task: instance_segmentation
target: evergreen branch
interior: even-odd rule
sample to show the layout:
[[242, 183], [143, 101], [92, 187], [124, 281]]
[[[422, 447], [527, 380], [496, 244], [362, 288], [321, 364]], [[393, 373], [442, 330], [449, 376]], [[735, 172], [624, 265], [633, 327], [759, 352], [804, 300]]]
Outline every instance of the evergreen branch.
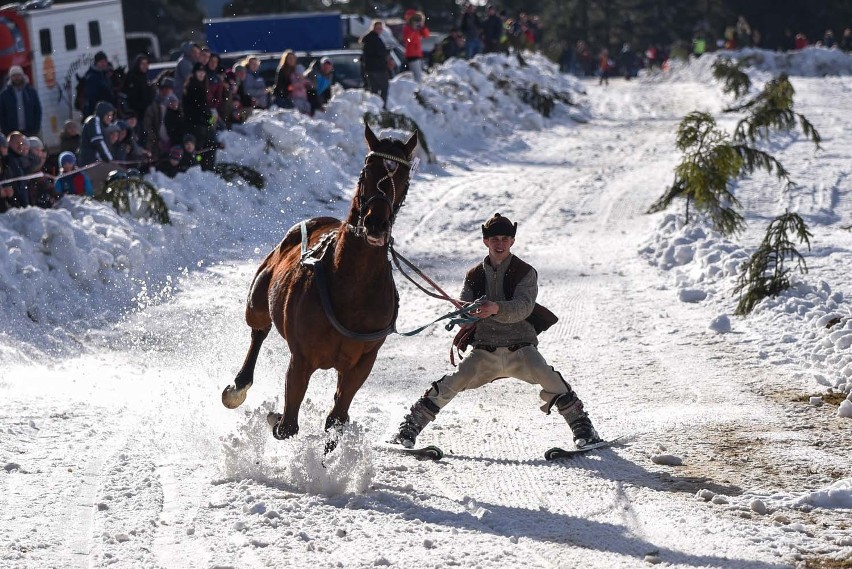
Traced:
[[813, 141], [815, 145], [816, 149], [820, 149], [820, 144], [822, 140], [821, 136], [810, 121], [803, 115], [799, 113], [796, 113], [799, 119], [801, 129], [805, 137]]
[[821, 137], [813, 125], [807, 118], [793, 110], [793, 99], [795, 91], [786, 74], [783, 74], [767, 83], [759, 95], [750, 101], [742, 105], [726, 110], [731, 112], [736, 111], [751, 110], [750, 114], [739, 121], [734, 132], [734, 140], [738, 142], [747, 141], [753, 143], [760, 139], [767, 139], [771, 130], [791, 132], [796, 126], [797, 120], [805, 137], [813, 141], [818, 150]]
[[686, 188], [682, 180], [676, 178], [674, 182], [666, 191], [666, 192], [651, 205], [646, 212], [649, 214], [662, 212], [670, 206], [677, 197], [684, 196]]
[[94, 197], [100, 201], [108, 201], [119, 214], [132, 212], [136, 217], [147, 218], [152, 218], [162, 224], [171, 224], [167, 206], [155, 187], [148, 182], [136, 177], [129, 177], [125, 176], [107, 180], [104, 184], [103, 190]]
[[263, 189], [265, 186], [265, 179], [263, 175], [255, 169], [239, 164], [227, 162], [220, 162], [214, 166], [213, 171], [224, 180], [230, 182], [239, 177], [246, 181], [250, 185], [258, 189]]
[[762, 169], [770, 173], [774, 173], [779, 180], [783, 180], [787, 182], [787, 187], [791, 186], [793, 183], [787, 170], [775, 157], [766, 152], [744, 144], [736, 144], [731, 147], [743, 161], [740, 173], [740, 175], [751, 174], [758, 169]]
[[741, 69], [742, 63], [734, 63], [730, 60], [726, 59], [719, 59], [713, 65], [713, 75], [715, 79], [723, 82], [723, 92], [733, 95], [737, 100], [747, 93], [751, 87], [751, 81], [748, 75]]
[[739, 315], [748, 315], [762, 299], [776, 295], [790, 287], [789, 274], [791, 270], [785, 264], [785, 260], [795, 261], [797, 269], [803, 274], [807, 274], [808, 270], [804, 257], [799, 253], [790, 237], [791, 232], [798, 242], [806, 244], [809, 250], [811, 234], [802, 218], [796, 213], [786, 212], [770, 223], [761, 244], [743, 268], [734, 291], [740, 298], [735, 313]]

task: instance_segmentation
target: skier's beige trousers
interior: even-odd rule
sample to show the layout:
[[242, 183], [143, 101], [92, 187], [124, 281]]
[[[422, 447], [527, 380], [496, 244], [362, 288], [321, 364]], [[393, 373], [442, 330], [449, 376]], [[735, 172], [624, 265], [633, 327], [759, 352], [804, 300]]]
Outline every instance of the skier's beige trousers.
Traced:
[[435, 383], [425, 396], [440, 408], [444, 407], [461, 391], [475, 389], [502, 377], [513, 377], [541, 387], [539, 395], [544, 403], [541, 407], [542, 411], [548, 412], [552, 403], [557, 396], [570, 391], [569, 385], [557, 371], [547, 363], [535, 346], [528, 346], [512, 351], [505, 347], [499, 347], [493, 352], [483, 349], [476, 349], [460, 362], [458, 370], [454, 374], [447, 375]]

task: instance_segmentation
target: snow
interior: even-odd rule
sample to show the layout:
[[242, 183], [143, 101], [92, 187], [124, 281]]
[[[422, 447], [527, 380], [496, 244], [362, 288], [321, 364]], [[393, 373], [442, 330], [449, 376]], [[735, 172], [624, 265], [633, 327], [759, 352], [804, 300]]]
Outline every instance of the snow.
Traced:
[[[0, 215], [0, 501], [0, 567], [368, 567], [375, 566], [556, 567], [782, 567], [850, 559], [852, 546], [847, 527], [852, 501], [849, 431], [852, 412], [852, 320], [847, 303], [852, 242], [848, 193], [852, 115], [841, 103], [852, 90], [852, 56], [814, 47], [792, 55], [750, 51], [724, 54], [746, 60], [756, 89], [777, 72], [791, 73], [797, 108], [823, 135], [822, 151], [793, 133], [769, 146], [799, 185], [784, 193], [770, 176], [756, 175], [734, 184], [749, 226], [738, 238], [725, 238], [703, 224], [684, 225], [680, 204], [653, 216], [644, 213], [671, 182], [678, 156], [673, 144], [678, 121], [691, 110], [711, 111], [725, 128], [736, 119], [720, 112], [730, 103], [710, 74], [715, 54], [630, 82], [613, 80], [608, 87], [562, 75], [538, 55], [526, 55], [527, 67], [500, 55], [447, 63], [418, 87], [405, 75], [392, 81], [389, 107], [416, 120], [430, 146], [394, 229], [396, 248], [450, 292], [459, 290], [465, 269], [483, 255], [478, 226], [497, 210], [520, 223], [514, 252], [539, 268], [540, 300], [561, 318], [541, 339], [541, 351], [581, 395], [600, 433], [627, 441], [568, 461], [544, 462], [543, 450], [568, 444], [568, 426], [539, 412], [535, 388], [507, 379], [458, 396], [420, 438], [445, 450], [446, 459], [429, 463], [379, 447], [428, 384], [448, 372], [449, 333], [437, 325], [414, 338], [390, 336], [358, 397], [337, 449], [325, 457], [322, 425], [336, 386], [333, 372], [316, 372], [301, 412], [301, 433], [284, 443], [271, 438], [265, 415], [281, 410], [287, 357], [285, 342], [271, 338], [261, 353], [254, 386], [240, 409], [223, 409], [219, 393], [233, 379], [248, 346], [243, 299], [257, 264], [292, 225], [307, 217], [345, 214], [364, 156], [363, 115], [380, 112], [381, 100], [360, 90], [338, 93], [324, 115], [311, 119], [290, 111], [266, 111], [225, 136], [221, 158], [262, 171], [269, 185], [263, 190], [194, 170], [174, 179], [151, 175], [170, 210], [170, 226], [115, 213], [108, 205], [69, 197], [52, 210], [26, 209]], [[807, 274], [793, 274], [791, 290], [760, 302], [749, 317], [734, 316], [736, 279], [771, 218], [787, 210], [799, 212], [813, 233]], [[397, 277], [401, 300], [398, 329], [411, 330], [451, 309]], [[546, 119], [502, 86], [535, 83], [565, 96]], [[386, 128], [379, 135], [405, 137], [409, 133]]]

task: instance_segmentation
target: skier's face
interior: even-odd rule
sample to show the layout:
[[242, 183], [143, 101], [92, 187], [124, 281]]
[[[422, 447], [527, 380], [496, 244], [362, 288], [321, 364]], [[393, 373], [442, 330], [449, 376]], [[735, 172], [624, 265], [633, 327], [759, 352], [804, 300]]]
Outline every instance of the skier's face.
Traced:
[[498, 264], [505, 260], [510, 255], [510, 251], [515, 241], [513, 237], [502, 235], [498, 235], [483, 239], [483, 241], [488, 249], [492, 263]]

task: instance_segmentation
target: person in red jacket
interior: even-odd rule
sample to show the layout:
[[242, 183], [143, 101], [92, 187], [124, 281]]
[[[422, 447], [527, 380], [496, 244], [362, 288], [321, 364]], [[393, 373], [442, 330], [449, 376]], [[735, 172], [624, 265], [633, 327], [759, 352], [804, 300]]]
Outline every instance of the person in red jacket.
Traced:
[[405, 12], [404, 18], [406, 22], [402, 29], [403, 40], [405, 47], [405, 55], [408, 67], [413, 73], [415, 79], [418, 83], [422, 81], [423, 59], [422, 38], [429, 37], [430, 33], [429, 29], [425, 26], [425, 15], [413, 9], [410, 9]]

